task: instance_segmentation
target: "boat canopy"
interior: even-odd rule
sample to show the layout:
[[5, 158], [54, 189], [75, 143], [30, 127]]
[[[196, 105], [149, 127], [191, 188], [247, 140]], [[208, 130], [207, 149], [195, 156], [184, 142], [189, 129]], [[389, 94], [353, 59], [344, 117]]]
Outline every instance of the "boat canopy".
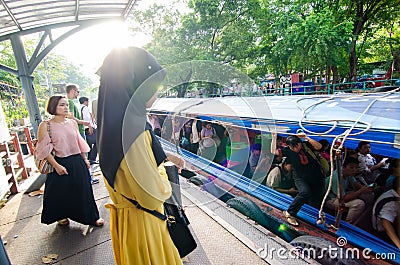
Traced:
[[351, 94], [296, 96], [235, 97], [217, 98], [159, 98], [149, 112], [173, 114], [177, 116], [196, 117], [202, 120], [209, 120], [217, 122], [223, 125], [232, 125], [247, 128], [266, 133], [275, 131], [282, 135], [296, 134], [298, 128], [317, 139], [332, 139], [340, 135], [346, 136], [344, 144], [347, 148], [355, 149], [360, 141], [370, 141], [373, 153], [396, 158], [400, 158], [400, 92], [389, 92], [385, 93]]

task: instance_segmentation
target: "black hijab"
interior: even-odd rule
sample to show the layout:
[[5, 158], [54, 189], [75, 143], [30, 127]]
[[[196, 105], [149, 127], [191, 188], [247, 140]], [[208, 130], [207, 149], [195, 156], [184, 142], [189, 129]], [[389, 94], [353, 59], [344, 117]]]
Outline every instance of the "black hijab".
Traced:
[[[165, 76], [165, 71], [151, 54], [140, 48], [135, 47], [115, 49], [106, 57], [101, 68], [97, 118], [98, 125], [97, 132], [97, 144], [99, 152], [100, 167], [110, 186], [114, 188], [115, 175], [125, 154], [136, 139], [145, 130], [149, 130], [152, 136], [152, 148], [158, 166], [166, 157], [159, 142], [152, 132], [151, 127], [146, 121], [146, 102], [154, 95]], [[130, 161], [130, 163], [140, 163], [140, 161]]]

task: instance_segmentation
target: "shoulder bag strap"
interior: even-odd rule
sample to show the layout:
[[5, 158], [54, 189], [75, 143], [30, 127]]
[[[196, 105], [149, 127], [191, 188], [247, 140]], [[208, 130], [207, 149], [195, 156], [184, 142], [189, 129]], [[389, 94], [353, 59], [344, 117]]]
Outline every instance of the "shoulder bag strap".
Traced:
[[50, 138], [50, 142], [52, 142], [51, 131], [50, 125], [50, 121], [46, 121], [47, 128], [47, 132]]
[[83, 109], [87, 106], [83, 105], [81, 108], [81, 117], [83, 120]]
[[136, 200], [131, 199], [127, 197], [122, 194], [121, 194], [124, 198], [131, 202], [132, 204], [136, 206], [136, 208], [144, 211], [151, 214], [160, 219], [164, 221], [168, 219], [164, 214], [162, 214], [155, 210], [151, 210], [141, 206]]
[[313, 150], [310, 149], [307, 145], [308, 144], [303, 143], [303, 146], [306, 152], [310, 154], [314, 160], [319, 161], [317, 157], [316, 156], [316, 155]]
[[393, 201], [400, 201], [400, 198], [398, 197], [388, 197], [379, 201], [375, 207], [374, 211], [373, 212], [373, 216], [375, 217], [376, 225], [378, 222], [378, 217], [380, 213], [380, 212], [385, 204], [390, 202]]
[[382, 209], [384, 205], [392, 201], [400, 201], [400, 198], [398, 197], [388, 197], [383, 199], [378, 202], [375, 208], [374, 215], [377, 217]]
[[[50, 122], [51, 121], [46, 121], [47, 128], [47, 132], [50, 138], [50, 143], [52, 143], [51, 131]], [[54, 147], [53, 145], [53, 150], [51, 152], [52, 155], [55, 156], [55, 152]]]

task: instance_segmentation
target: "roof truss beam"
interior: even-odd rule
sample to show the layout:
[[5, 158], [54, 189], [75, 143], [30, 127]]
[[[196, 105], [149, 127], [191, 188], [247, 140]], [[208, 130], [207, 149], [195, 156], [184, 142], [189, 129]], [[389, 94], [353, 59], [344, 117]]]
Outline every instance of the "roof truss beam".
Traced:
[[18, 30], [22, 30], [22, 28], [20, 24], [18, 22], [16, 18], [11, 11], [7, 4], [4, 0], [0, 0], [1, 3], [10, 17], [18, 28], [20, 29]]

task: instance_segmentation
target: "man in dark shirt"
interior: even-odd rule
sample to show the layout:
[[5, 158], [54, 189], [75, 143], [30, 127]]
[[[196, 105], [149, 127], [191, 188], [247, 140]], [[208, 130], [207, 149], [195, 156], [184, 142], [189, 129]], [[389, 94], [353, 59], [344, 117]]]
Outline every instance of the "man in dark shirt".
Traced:
[[292, 166], [295, 171], [294, 180], [298, 193], [289, 207], [288, 210], [283, 212], [289, 223], [296, 226], [298, 225], [296, 218], [297, 214], [305, 203], [309, 203], [314, 207], [319, 208], [323, 197], [324, 177], [319, 162], [309, 152], [317, 151], [321, 149], [322, 145], [318, 142], [308, 137], [303, 132], [293, 136], [288, 136], [285, 147], [276, 148], [276, 142], [277, 134], [273, 132], [273, 136], [271, 144], [271, 152], [282, 157], [286, 157], [291, 162]]

